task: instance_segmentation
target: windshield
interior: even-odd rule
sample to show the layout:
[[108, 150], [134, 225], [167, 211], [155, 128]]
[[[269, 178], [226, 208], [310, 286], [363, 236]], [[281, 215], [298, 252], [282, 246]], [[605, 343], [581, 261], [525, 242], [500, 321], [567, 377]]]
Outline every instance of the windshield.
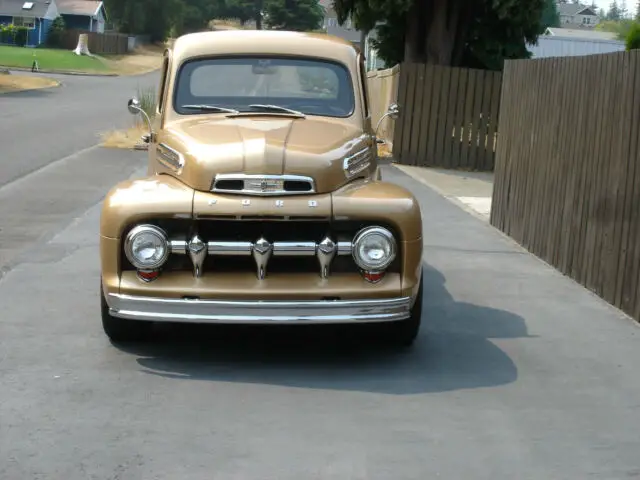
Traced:
[[[237, 57], [233, 58], [213, 58], [192, 60], [184, 64], [178, 74], [174, 96], [174, 108], [178, 114], [188, 115], [231, 109], [241, 112], [286, 114], [285, 108], [304, 114], [337, 117], [350, 117], [355, 109], [353, 86], [349, 72], [345, 67], [333, 62], [305, 58]], [[271, 108], [256, 108], [255, 105], [267, 105]]]

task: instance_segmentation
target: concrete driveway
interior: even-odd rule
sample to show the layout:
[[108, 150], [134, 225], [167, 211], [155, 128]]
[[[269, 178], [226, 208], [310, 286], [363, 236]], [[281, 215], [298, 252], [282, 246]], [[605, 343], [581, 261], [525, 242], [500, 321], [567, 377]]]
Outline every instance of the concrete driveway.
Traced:
[[[144, 171], [145, 154], [95, 149], [58, 162], [0, 188], [0, 248], [5, 248], [5, 274], [0, 283], [0, 479], [243, 479], [499, 479], [640, 479], [640, 383], [636, 369], [640, 361], [640, 329], [630, 319], [527, 253], [488, 225], [393, 167], [385, 167], [383, 178], [406, 185], [423, 204], [425, 277], [424, 328], [412, 352], [399, 353], [374, 345], [364, 329], [271, 329], [163, 327], [150, 344], [120, 349], [110, 344], [101, 329], [99, 314], [98, 226], [100, 198], [115, 181]], [[110, 111], [101, 98], [114, 102], [112, 122], [118, 123], [128, 92], [112, 79], [98, 79], [94, 90], [88, 83], [82, 87], [102, 111]], [[1, 165], [20, 161], [20, 151], [35, 161], [25, 137], [18, 137]], [[80, 147], [69, 130], [53, 126], [67, 151]], [[43, 100], [42, 106], [67, 113], [71, 107]], [[60, 113], [60, 126], [76, 122]], [[87, 139], [92, 128], [76, 125]]]

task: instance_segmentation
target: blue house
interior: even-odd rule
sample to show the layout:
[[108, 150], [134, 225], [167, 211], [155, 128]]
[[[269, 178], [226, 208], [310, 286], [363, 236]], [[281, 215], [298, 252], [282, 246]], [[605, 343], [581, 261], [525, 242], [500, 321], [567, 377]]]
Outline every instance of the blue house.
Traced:
[[60, 14], [64, 19], [66, 28], [71, 29], [75, 29], [90, 32], [104, 33], [106, 17], [106, 13], [103, 1], [91, 0], [56, 0], [57, 6]]
[[27, 46], [37, 46], [46, 42], [47, 36], [52, 23], [59, 15], [56, 0], [33, 0], [29, 1], [21, 0], [0, 0], [0, 24], [12, 24], [16, 26], [23, 26], [28, 28]]

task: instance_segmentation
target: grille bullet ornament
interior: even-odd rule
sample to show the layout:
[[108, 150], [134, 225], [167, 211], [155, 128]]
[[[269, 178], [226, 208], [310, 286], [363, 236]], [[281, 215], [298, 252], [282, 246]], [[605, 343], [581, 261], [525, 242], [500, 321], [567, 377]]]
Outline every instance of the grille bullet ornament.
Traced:
[[258, 279], [262, 280], [265, 278], [267, 265], [270, 258], [273, 250], [273, 246], [264, 238], [260, 238], [253, 246], [253, 256], [256, 263]]
[[320, 271], [321, 278], [326, 279], [329, 275], [329, 268], [331, 263], [337, 252], [337, 246], [330, 238], [326, 237], [318, 246], [317, 251], [317, 257], [320, 265], [321, 273]]
[[188, 250], [193, 266], [194, 276], [197, 278], [201, 277], [203, 269], [203, 265], [205, 258], [207, 254], [207, 244], [203, 242], [197, 234], [189, 242], [188, 246]]

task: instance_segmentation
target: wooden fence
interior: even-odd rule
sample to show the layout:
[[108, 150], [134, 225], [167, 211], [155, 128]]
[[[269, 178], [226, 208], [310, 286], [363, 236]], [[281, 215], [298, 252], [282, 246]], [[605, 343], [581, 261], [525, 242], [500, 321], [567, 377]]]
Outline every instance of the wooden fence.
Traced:
[[125, 54], [128, 50], [128, 35], [117, 33], [103, 33], [91, 32], [75, 29], [66, 30], [62, 35], [61, 40], [61, 47], [72, 50], [76, 48], [80, 34], [85, 33], [88, 35], [88, 48], [91, 53], [100, 55], [109, 54]]
[[400, 163], [410, 165], [489, 171], [493, 170], [497, 135], [501, 82], [501, 73], [488, 71], [409, 63], [401, 65], [398, 95], [398, 102], [401, 108], [401, 114], [395, 127], [393, 156]]
[[500, 137], [497, 151], [491, 223], [538, 256], [627, 313], [640, 320], [639, 274], [640, 270], [640, 155], [638, 138], [640, 130], [640, 50], [596, 55], [506, 62], [503, 82]]
[[[379, 120], [387, 111], [390, 104], [397, 102], [398, 92], [398, 84], [400, 68], [397, 65], [388, 69], [371, 71], [367, 73], [367, 84], [370, 102], [369, 108], [371, 112], [371, 118], [372, 126], [375, 128]], [[391, 144], [393, 142], [395, 122], [387, 116], [380, 125], [378, 133], [378, 137]]]

